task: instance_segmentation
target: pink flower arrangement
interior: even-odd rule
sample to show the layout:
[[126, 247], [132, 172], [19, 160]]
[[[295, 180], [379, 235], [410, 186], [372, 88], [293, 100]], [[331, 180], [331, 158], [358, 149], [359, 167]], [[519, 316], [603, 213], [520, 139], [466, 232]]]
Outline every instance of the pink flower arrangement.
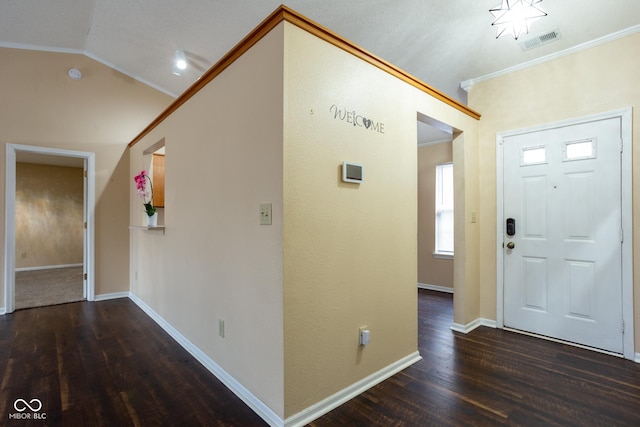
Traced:
[[[151, 179], [148, 174], [146, 170], [142, 170], [139, 174], [134, 177], [134, 181], [136, 185], [136, 190], [139, 197], [142, 198], [144, 207], [146, 212], [148, 216], [152, 216], [156, 213], [156, 209], [153, 205], [153, 188]], [[149, 183], [150, 193], [146, 189], [147, 180]], [[147, 202], [147, 196], [150, 199]]]

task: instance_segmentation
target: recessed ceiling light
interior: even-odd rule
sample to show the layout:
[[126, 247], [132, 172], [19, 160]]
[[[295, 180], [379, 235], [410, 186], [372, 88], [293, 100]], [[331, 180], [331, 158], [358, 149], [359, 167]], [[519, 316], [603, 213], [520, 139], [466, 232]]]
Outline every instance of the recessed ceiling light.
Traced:
[[186, 56], [183, 50], [177, 49], [175, 52], [174, 64], [173, 69], [173, 74], [180, 76], [185, 69], [186, 69], [188, 64], [187, 61]]

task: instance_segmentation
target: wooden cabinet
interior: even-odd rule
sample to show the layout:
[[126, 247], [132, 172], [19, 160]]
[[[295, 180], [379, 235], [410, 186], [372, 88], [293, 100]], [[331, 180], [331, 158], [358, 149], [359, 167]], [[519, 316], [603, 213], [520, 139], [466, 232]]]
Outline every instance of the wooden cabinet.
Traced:
[[154, 207], [160, 208], [164, 208], [165, 179], [165, 154], [153, 154], [152, 167], [153, 198]]

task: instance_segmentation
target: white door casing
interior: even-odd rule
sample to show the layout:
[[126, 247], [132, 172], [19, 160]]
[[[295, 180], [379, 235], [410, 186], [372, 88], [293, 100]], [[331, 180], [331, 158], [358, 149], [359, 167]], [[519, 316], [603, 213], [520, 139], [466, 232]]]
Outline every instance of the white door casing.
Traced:
[[[630, 134], [625, 148], [624, 133], [630, 125], [622, 123], [630, 117], [630, 110], [617, 112], [498, 135], [498, 240], [498, 326], [522, 331], [578, 344], [633, 358], [633, 307], [630, 297], [632, 293], [630, 174]], [[506, 232], [506, 218], [515, 218], [516, 234], [509, 237]], [[624, 228], [630, 236], [626, 243], [623, 238]]]
[[95, 200], [95, 153], [17, 144], [6, 144], [6, 151], [5, 210], [5, 253], [4, 266], [5, 270], [4, 283], [4, 307], [0, 307], [0, 314], [10, 313], [14, 311], [15, 285], [15, 226], [16, 156], [17, 152], [26, 152], [41, 155], [49, 155], [62, 157], [83, 158], [86, 174], [84, 181], [84, 216], [86, 224], [84, 231], [84, 250], [83, 261], [86, 278], [83, 283], [84, 287], [83, 293], [88, 301], [95, 301], [94, 264], [94, 222]]

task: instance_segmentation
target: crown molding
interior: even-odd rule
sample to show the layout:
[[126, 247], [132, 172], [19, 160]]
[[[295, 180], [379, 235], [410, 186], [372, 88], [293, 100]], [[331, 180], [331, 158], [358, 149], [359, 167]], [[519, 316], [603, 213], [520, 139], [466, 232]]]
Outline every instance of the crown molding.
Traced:
[[636, 25], [625, 29], [581, 44], [580, 44], [562, 51], [551, 54], [529, 61], [483, 76], [463, 81], [460, 84], [461, 88], [468, 92], [474, 84], [482, 82], [496, 78], [521, 70], [554, 60], [602, 45], [640, 32], [640, 25]]
[[129, 77], [152, 88], [157, 90], [175, 99], [179, 95], [168, 91], [168, 90], [137, 75], [129, 73], [125, 70], [120, 67], [93, 54], [87, 51], [83, 51], [82, 53], [89, 58], [94, 60], [104, 65]]
[[432, 141], [422, 142], [417, 144], [418, 147], [423, 147], [428, 146], [441, 144], [446, 143], [451, 143], [453, 139], [449, 138], [447, 139], [438, 140]]
[[80, 49], [67, 48], [57, 47], [36, 45], [26, 44], [7, 42], [0, 42], [0, 48], [6, 48], [26, 50], [37, 51], [51, 52], [55, 53], [78, 54], [84, 54], [84, 50]]
[[56, 53], [81, 55], [85, 56], [102, 64], [122, 74], [176, 99], [178, 95], [167, 90], [139, 76], [130, 73], [118, 66], [97, 56], [90, 52], [82, 49], [65, 48], [37, 45], [24, 44], [5, 42], [0, 42], [0, 48], [4, 48], [25, 50], [45, 52]]

